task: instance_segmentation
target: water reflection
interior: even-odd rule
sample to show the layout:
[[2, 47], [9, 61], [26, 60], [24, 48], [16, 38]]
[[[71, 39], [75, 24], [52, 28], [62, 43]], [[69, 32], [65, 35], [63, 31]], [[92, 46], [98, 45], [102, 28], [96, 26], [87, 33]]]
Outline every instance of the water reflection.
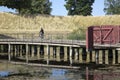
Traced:
[[66, 76], [65, 75], [65, 74], [67, 70], [63, 69], [52, 69], [52, 75], [50, 77], [51, 80], [68, 80]]
[[9, 80], [11, 80], [15, 79], [14, 80], [18, 79], [16, 80], [22, 80], [20, 79], [24, 80], [26, 80], [22, 78], [26, 78], [28, 80], [81, 80], [85, 80], [85, 78], [83, 79], [83, 78], [80, 72], [82, 71], [78, 70], [65, 69], [51, 68], [42, 68], [44, 67], [39, 68], [35, 68], [31, 67], [32, 68], [28, 68], [28, 70], [22, 68], [22, 71], [18, 71], [17, 73], [10, 74], [12, 73], [8, 71], [0, 71], [0, 77], [5, 80], [8, 80], [7, 78], [9, 78]]
[[5, 77], [9, 76], [10, 73], [7, 71], [0, 71], [0, 77]]
[[85, 80], [81, 78], [83, 77], [80, 76], [80, 71], [73, 70], [59, 69], [52, 69], [52, 71], [51, 69], [52, 73], [50, 77], [50, 80], [82, 80], [80, 79]]

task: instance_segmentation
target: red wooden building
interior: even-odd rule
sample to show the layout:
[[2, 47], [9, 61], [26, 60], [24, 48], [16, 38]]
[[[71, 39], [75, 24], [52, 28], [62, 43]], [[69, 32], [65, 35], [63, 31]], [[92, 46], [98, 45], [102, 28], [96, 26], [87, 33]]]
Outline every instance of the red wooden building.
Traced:
[[103, 45], [108, 44], [116, 44], [120, 42], [120, 26], [107, 25], [104, 25], [100, 26], [92, 26], [88, 27], [88, 29], [86, 33], [86, 47], [88, 50], [92, 50], [93, 49], [93, 45], [96, 44], [105, 44]]

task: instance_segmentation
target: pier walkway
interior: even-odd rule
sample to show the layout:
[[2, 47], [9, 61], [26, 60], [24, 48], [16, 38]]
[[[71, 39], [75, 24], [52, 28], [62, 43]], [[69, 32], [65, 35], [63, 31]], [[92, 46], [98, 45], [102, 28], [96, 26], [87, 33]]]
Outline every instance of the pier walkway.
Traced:
[[[115, 45], [109, 44], [103, 44], [105, 45], [98, 44], [94, 44], [93, 49], [94, 50], [87, 51], [86, 46], [86, 41], [82, 40], [72, 40], [68, 39], [64, 36], [61, 37], [57, 35], [58, 36], [45, 35], [43, 39], [41, 39], [38, 35], [32, 34], [28, 34], [24, 33], [26, 34], [1, 34], [0, 37], [0, 52], [3, 53], [8, 53], [7, 56], [8, 56], [8, 60], [11, 61], [12, 58], [18, 57], [24, 60], [25, 57], [25, 60], [27, 63], [33, 58], [38, 60], [42, 58], [42, 59], [46, 60], [46, 64], [49, 64], [51, 60], [60, 61], [68, 61], [70, 64], [71, 65], [74, 63], [92, 62], [94, 62], [97, 64], [118, 64], [119, 62], [119, 51], [120, 45], [118, 44], [113, 44]], [[22, 57], [24, 56], [24, 58]]]

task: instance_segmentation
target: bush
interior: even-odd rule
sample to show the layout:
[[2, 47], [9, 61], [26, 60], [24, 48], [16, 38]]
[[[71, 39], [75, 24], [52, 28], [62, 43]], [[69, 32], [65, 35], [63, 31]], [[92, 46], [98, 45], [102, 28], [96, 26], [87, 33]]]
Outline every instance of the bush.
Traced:
[[85, 40], [86, 34], [86, 30], [84, 29], [79, 28], [73, 31], [73, 32], [68, 35], [68, 39], [77, 40]]

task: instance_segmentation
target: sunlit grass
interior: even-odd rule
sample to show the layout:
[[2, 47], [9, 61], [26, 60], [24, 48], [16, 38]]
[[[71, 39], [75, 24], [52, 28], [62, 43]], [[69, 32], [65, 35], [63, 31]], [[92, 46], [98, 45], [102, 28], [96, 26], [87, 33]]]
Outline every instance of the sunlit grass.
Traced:
[[71, 32], [72, 32], [81, 28], [82, 29], [88, 29], [86, 28], [90, 26], [109, 25], [120, 25], [120, 15], [106, 16], [101, 16], [95, 17], [89, 16], [83, 17], [85, 16], [68, 16], [64, 17], [60, 16], [52, 16], [38, 15], [24, 16], [16, 15], [8, 13], [0, 13], [0, 32], [3, 33], [7, 33], [7, 32], [11, 33], [16, 32], [14, 33], [19, 32], [33, 32], [38, 33], [41, 27], [46, 31], [44, 32], [53, 32], [57, 33], [58, 31], [58, 33], [63, 32], [63, 31], [68, 33]]

